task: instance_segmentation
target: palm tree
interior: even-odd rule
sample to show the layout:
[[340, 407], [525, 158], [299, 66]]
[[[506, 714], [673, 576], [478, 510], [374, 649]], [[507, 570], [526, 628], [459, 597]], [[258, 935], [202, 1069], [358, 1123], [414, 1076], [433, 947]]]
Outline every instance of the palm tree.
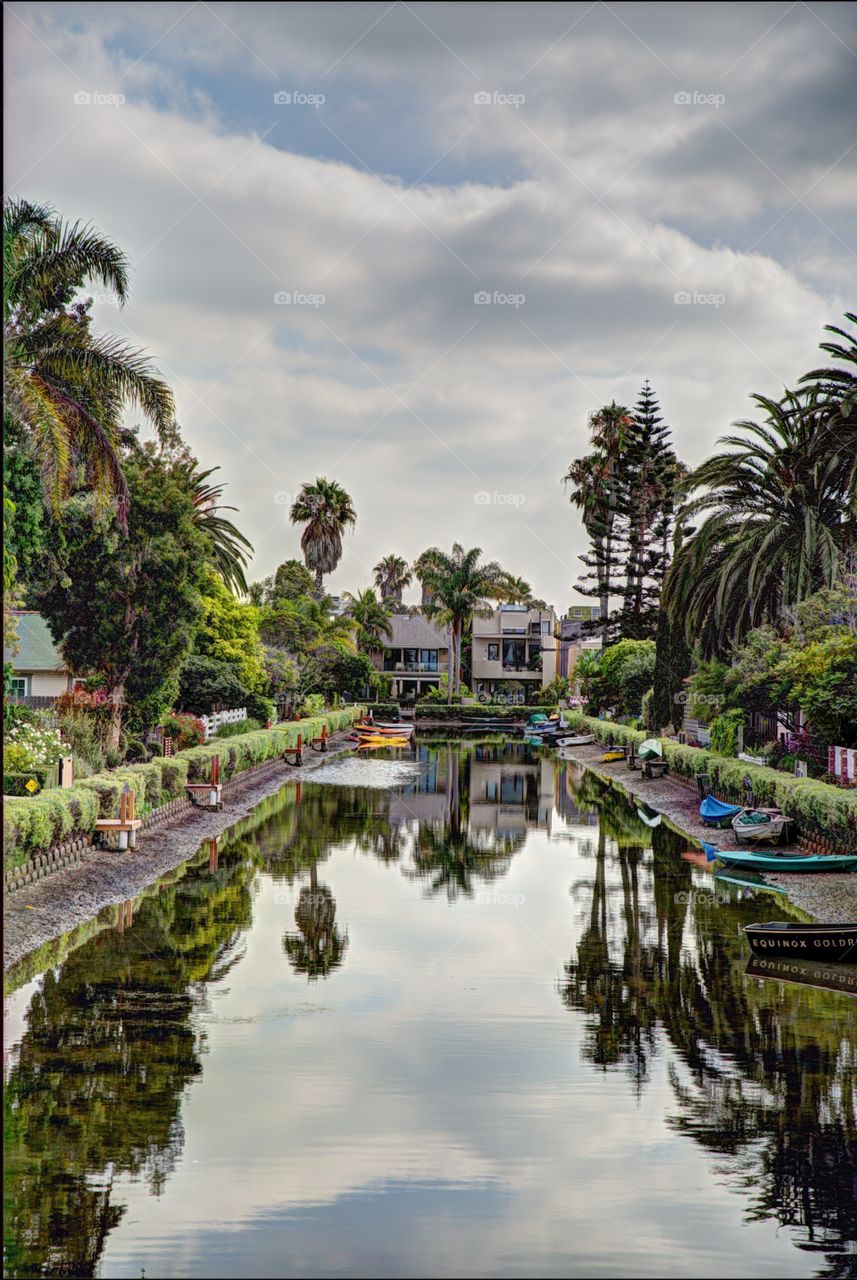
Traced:
[[798, 603], [811, 593], [836, 581], [842, 554], [857, 511], [857, 496], [840, 455], [820, 447], [830, 434], [830, 404], [817, 385], [801, 392], [787, 392], [779, 403], [762, 396], [752, 397], [765, 414], [764, 422], [744, 421], [735, 424], [744, 434], [721, 439], [730, 451], [713, 456], [701, 465], [688, 481], [689, 491], [703, 491], [685, 505], [682, 520], [706, 512], [702, 525], [682, 544], [668, 576], [664, 598], [672, 617], [683, 625], [689, 641], [699, 640], [703, 655], [723, 654], [753, 627], [775, 619], [782, 609]]
[[193, 501], [195, 523], [209, 538], [213, 563], [227, 587], [236, 594], [246, 594], [248, 590], [244, 570], [254, 547], [231, 521], [218, 514], [224, 511], [234, 511], [238, 508], [219, 502], [226, 484], [208, 484], [208, 478], [221, 468], [215, 467], [200, 472], [197, 461], [182, 466]]
[[[801, 378], [801, 384], [815, 384], [820, 395], [826, 399], [830, 409], [826, 430], [819, 432], [818, 453], [835, 457], [841, 469], [840, 483], [844, 491], [852, 492], [857, 484], [857, 337], [838, 326], [826, 326], [826, 331], [842, 339], [845, 343], [825, 342], [820, 344], [822, 350], [844, 364], [845, 369], [834, 366], [812, 370]], [[846, 313], [846, 319], [857, 327], [857, 314]]]
[[375, 583], [383, 600], [390, 599], [402, 604], [404, 589], [410, 585], [413, 580], [413, 574], [407, 562], [401, 557], [392, 553], [382, 558], [373, 569]]
[[429, 548], [419, 559], [421, 581], [430, 593], [431, 602], [423, 607], [427, 617], [434, 617], [449, 627], [451, 632], [451, 669], [448, 683], [449, 700], [459, 693], [460, 685], [462, 636], [469, 627], [473, 616], [491, 616], [494, 602], [504, 598], [506, 575], [497, 561], [480, 564], [481, 548], [466, 550], [455, 542], [450, 555], [437, 548]]
[[390, 619], [391, 611], [386, 601], [380, 601], [371, 587], [355, 594], [348, 592], [344, 593], [349, 602], [344, 615], [353, 621], [355, 628], [355, 637], [358, 649], [369, 653], [380, 648], [384, 640], [390, 640], [393, 634]]
[[609, 637], [609, 610], [615, 570], [615, 550], [614, 546], [623, 480], [619, 473], [620, 461], [629, 443], [629, 434], [633, 427], [633, 416], [627, 407], [613, 402], [590, 415], [589, 428], [594, 449], [588, 456], [572, 461], [562, 483], [575, 485], [570, 496], [571, 503], [581, 509], [583, 521], [592, 549], [591, 555], [581, 557], [595, 580], [595, 589], [588, 592], [599, 596], [602, 633], [602, 642], [606, 647]]
[[531, 586], [522, 577], [506, 574], [504, 585], [504, 598], [508, 603], [532, 605], [534, 599]]
[[87, 305], [72, 305], [73, 294], [88, 281], [101, 282], [123, 305], [128, 298], [128, 261], [119, 248], [88, 225], [63, 223], [50, 207], [13, 199], [4, 205], [4, 384], [8, 412], [28, 442], [42, 470], [43, 484], [51, 507], [56, 510], [81, 462], [99, 496], [116, 495], [120, 525], [126, 528], [128, 491], [118, 455], [123, 410], [129, 402], [139, 408], [160, 433], [168, 429], [176, 414], [171, 389], [157, 377], [148, 358], [113, 335], [92, 335]]
[[335, 570], [343, 554], [342, 537], [347, 527], [356, 524], [356, 514], [350, 495], [336, 482], [319, 476], [314, 483], [304, 483], [290, 511], [291, 523], [305, 525], [301, 538], [301, 546], [307, 568], [315, 573], [316, 595], [320, 601], [324, 596], [323, 576]]

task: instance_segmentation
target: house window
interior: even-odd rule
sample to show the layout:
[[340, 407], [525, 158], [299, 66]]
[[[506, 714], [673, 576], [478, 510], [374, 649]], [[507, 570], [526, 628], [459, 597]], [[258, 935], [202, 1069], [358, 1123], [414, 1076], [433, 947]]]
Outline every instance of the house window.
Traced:
[[570, 615], [574, 618], [582, 618], [582, 608], [573, 608]]
[[550, 627], [551, 625], [549, 620], [544, 620], [541, 624], [541, 632], [542, 636], [550, 636]]
[[13, 676], [10, 680], [10, 694], [15, 697], [26, 697], [28, 692], [28, 676]]
[[420, 654], [421, 670], [435, 672], [438, 670], [438, 649], [421, 649]]
[[499, 661], [499, 643], [488, 643], [487, 648], [487, 661]]

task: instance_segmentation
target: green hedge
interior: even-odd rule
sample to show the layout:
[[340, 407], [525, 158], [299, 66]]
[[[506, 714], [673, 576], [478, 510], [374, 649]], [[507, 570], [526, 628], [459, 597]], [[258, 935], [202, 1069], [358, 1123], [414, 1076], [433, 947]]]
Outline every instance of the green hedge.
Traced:
[[364, 714], [362, 706], [350, 706], [315, 717], [278, 724], [275, 729], [258, 731], [184, 750], [172, 757], [158, 757], [146, 764], [132, 764], [84, 779], [70, 789], [49, 789], [34, 796], [7, 797], [4, 813], [4, 867], [15, 866], [73, 834], [90, 834], [98, 817], [118, 817], [121, 794], [127, 782], [134, 793], [137, 812], [142, 814], [144, 805], [152, 808], [183, 795], [186, 781], [209, 780], [214, 756], [221, 756], [221, 774], [224, 780], [254, 765], [279, 756], [285, 748], [295, 746], [299, 732], [305, 741], [320, 735], [324, 724], [332, 735]]
[[534, 713], [549, 713], [550, 709], [546, 707], [525, 705], [511, 706], [504, 704], [484, 704], [448, 705], [440, 703], [416, 704], [415, 711], [416, 719], [435, 719], [476, 720], [490, 718], [513, 720], [527, 719]]
[[[672, 772], [693, 781], [698, 773], [708, 774], [713, 789], [738, 804], [742, 800], [744, 776], [751, 777], [755, 802], [763, 806], [776, 806], [793, 818], [803, 832], [820, 834], [838, 842], [843, 852], [857, 852], [857, 789], [846, 789], [815, 780], [797, 778], [766, 766], [758, 766], [705, 749], [687, 746], [662, 738], [665, 757]], [[585, 716], [579, 713], [567, 713], [567, 721], [575, 728], [594, 733], [598, 741], [640, 745], [650, 734], [608, 721]]]

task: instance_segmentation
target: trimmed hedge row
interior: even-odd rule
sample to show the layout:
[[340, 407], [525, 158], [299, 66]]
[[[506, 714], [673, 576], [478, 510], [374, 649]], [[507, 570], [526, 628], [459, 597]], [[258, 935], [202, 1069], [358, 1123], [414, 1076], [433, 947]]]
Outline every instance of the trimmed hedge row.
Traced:
[[[693, 781], [699, 772], [710, 776], [712, 789], [738, 803], [742, 800], [744, 776], [751, 777], [755, 802], [762, 806], [776, 806], [795, 820], [802, 831], [826, 836], [842, 846], [844, 852], [857, 852], [857, 790], [842, 788], [815, 780], [797, 778], [766, 766], [758, 766], [705, 749], [692, 747], [662, 739], [665, 757], [673, 773]], [[639, 745], [651, 735], [622, 725], [572, 712], [565, 715], [571, 727], [593, 733], [599, 741]]]
[[98, 817], [118, 817], [121, 794], [127, 782], [134, 793], [137, 812], [142, 815], [144, 805], [154, 808], [184, 794], [185, 782], [209, 780], [213, 757], [221, 756], [221, 774], [225, 780], [260, 762], [278, 757], [285, 748], [295, 746], [299, 732], [305, 741], [320, 735], [324, 725], [331, 734], [351, 724], [364, 709], [352, 706], [298, 721], [283, 723], [270, 730], [261, 730], [184, 750], [172, 757], [157, 757], [147, 764], [133, 764], [84, 779], [71, 788], [52, 789], [30, 797], [8, 797], [4, 809], [4, 867], [8, 868], [50, 848], [72, 834], [90, 834]]
[[526, 705], [488, 704], [459, 704], [426, 703], [415, 705], [415, 719], [454, 719], [459, 720], [494, 718], [499, 720], [508, 719], [518, 720], [526, 718], [535, 713], [549, 713], [549, 707]]

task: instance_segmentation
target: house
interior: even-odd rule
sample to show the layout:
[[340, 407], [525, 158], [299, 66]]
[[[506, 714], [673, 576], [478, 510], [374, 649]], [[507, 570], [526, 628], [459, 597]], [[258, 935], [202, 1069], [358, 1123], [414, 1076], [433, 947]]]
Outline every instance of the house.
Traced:
[[12, 652], [14, 645], [4, 646], [4, 663], [11, 663], [10, 697], [26, 702], [32, 700], [52, 700], [73, 687], [76, 683], [52, 637], [45, 618], [33, 610], [11, 610], [11, 616], [14, 620], [18, 652]]
[[392, 613], [389, 620], [393, 635], [386, 641], [384, 651], [376, 651], [372, 656], [373, 665], [380, 671], [393, 677], [391, 696], [408, 701], [415, 700], [430, 689], [439, 685], [441, 676], [449, 673], [449, 638], [447, 630], [432, 623], [419, 612], [411, 614]]
[[521, 701], [532, 700], [541, 689], [553, 681], [557, 673], [556, 617], [553, 609], [529, 608], [525, 605], [503, 604], [487, 618], [474, 617], [472, 641], [472, 678], [475, 694], [483, 699], [517, 690]]
[[[601, 619], [601, 610], [600, 605], [574, 605], [569, 607], [567, 615], [560, 622], [560, 639], [565, 640], [573, 640], [582, 636], [591, 637], [594, 633], [590, 624], [598, 623]], [[586, 624], [587, 629], [583, 631]]]

